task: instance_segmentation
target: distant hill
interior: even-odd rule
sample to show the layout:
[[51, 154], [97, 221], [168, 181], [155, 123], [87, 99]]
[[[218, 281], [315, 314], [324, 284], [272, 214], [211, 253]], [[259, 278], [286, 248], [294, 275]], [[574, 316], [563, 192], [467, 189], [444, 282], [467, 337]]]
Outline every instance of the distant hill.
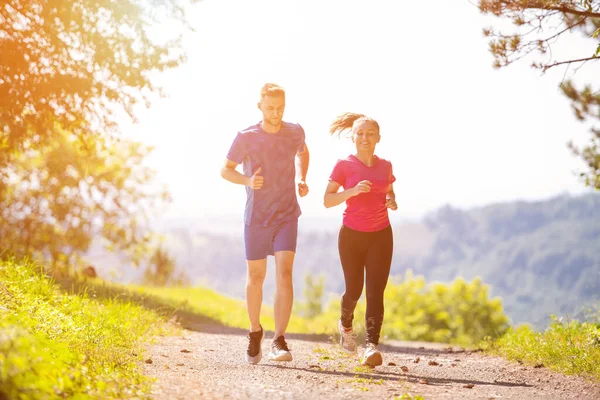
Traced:
[[[591, 194], [575, 197], [564, 195], [543, 201], [502, 203], [468, 210], [463, 210], [448, 206], [439, 209], [417, 222], [394, 221], [395, 249], [391, 275], [400, 277], [409, 269], [431, 281], [450, 281], [459, 276], [470, 279], [478, 275], [491, 286], [491, 295], [503, 297], [506, 312], [514, 323], [530, 322], [539, 327], [547, 324], [549, 314], [574, 316], [587, 305], [600, 303], [600, 195]], [[167, 235], [167, 247], [176, 259], [178, 265], [190, 278], [193, 283], [205, 285], [232, 296], [243, 297], [245, 285], [245, 267], [241, 227], [231, 233], [224, 227], [235, 225], [225, 220], [219, 229], [219, 221], [190, 221], [180, 220], [164, 223], [161, 228]], [[295, 276], [296, 298], [301, 299], [305, 273], [326, 275], [326, 291], [338, 294], [343, 291], [343, 280], [337, 252], [337, 234], [340, 218], [313, 222], [308, 218], [302, 221], [294, 272]], [[270, 301], [274, 292], [274, 277], [273, 262], [270, 258], [265, 290], [265, 300]], [[135, 280], [139, 272], [129, 273], [127, 280]], [[97, 251], [93, 259], [102, 255]]]

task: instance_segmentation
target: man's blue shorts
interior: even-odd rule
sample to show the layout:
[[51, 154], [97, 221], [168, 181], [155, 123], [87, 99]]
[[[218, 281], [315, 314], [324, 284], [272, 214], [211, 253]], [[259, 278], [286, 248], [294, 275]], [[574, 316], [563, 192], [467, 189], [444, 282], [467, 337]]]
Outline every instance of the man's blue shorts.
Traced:
[[298, 218], [276, 224], [276, 225], [265, 227], [258, 225], [244, 225], [244, 230], [245, 252], [247, 260], [260, 260], [279, 251], [296, 251], [298, 227]]

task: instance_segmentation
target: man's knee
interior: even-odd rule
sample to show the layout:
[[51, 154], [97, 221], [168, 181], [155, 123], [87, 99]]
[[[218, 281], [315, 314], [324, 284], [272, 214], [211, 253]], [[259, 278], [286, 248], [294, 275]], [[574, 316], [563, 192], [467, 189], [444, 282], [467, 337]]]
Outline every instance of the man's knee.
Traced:
[[295, 253], [290, 251], [275, 252], [276, 264], [276, 280], [278, 285], [292, 285], [292, 275]]
[[247, 279], [247, 281], [248, 285], [255, 286], [260, 286], [264, 283], [265, 277], [264, 275], [253, 273], [249, 273]]
[[261, 270], [253, 270], [249, 269], [247, 277], [248, 277], [248, 282], [252, 284], [261, 284], [265, 281], [266, 272]]
[[264, 263], [261, 259], [260, 261], [248, 261], [247, 276], [247, 283], [250, 285], [262, 285], [265, 279], [266, 273], [266, 260]]
[[291, 285], [293, 277], [291, 268], [287, 268], [283, 269], [280, 269], [277, 273], [277, 283], [283, 285]]

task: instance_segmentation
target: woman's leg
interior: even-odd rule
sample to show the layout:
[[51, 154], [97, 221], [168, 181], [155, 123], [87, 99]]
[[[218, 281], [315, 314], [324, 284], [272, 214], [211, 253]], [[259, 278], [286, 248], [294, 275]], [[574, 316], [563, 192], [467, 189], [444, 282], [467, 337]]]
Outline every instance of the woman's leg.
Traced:
[[365, 262], [366, 268], [366, 294], [367, 300], [365, 320], [366, 318], [366, 342], [377, 345], [379, 342], [380, 333], [384, 315], [384, 293], [387, 283], [390, 271], [393, 251], [393, 235], [391, 226], [380, 231], [376, 232], [367, 253]]
[[365, 233], [352, 230], [352, 229], [342, 226], [339, 233], [338, 244], [339, 253], [345, 281], [345, 292], [342, 297], [341, 304], [341, 318], [342, 326], [347, 329], [351, 328], [355, 309], [364, 287], [364, 271], [366, 252], [368, 248], [368, 244], [364, 238]]

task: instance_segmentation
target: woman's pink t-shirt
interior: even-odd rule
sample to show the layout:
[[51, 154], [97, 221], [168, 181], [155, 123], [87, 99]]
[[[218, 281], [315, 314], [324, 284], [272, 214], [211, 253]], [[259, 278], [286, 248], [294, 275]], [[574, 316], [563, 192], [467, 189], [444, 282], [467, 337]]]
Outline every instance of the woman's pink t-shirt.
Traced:
[[365, 180], [372, 182], [371, 191], [366, 193], [361, 193], [346, 200], [346, 207], [343, 217], [343, 224], [351, 229], [364, 232], [374, 232], [385, 228], [390, 225], [386, 203], [386, 197], [389, 187], [395, 180], [392, 170], [392, 164], [388, 161], [374, 156], [373, 166], [367, 166], [354, 155], [350, 155], [346, 158], [337, 161], [329, 179], [336, 182], [346, 190], [356, 186], [360, 181]]

